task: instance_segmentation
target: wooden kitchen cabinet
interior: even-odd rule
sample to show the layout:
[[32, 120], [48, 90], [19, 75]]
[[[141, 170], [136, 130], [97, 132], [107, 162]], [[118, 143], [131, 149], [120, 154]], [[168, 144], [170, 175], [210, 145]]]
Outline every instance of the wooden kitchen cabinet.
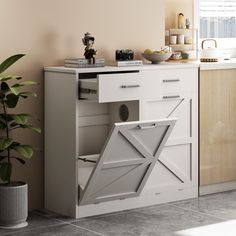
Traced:
[[[45, 68], [45, 208], [55, 212], [77, 218], [174, 201], [198, 197], [198, 137], [197, 130], [198, 118], [197, 114], [198, 106], [198, 83], [197, 79], [198, 71], [198, 66], [193, 64], [183, 65], [164, 65], [120, 68], [118, 67], [88, 68], [81, 69], [56, 67]], [[89, 160], [93, 162], [83, 162]]]
[[236, 187], [235, 181], [236, 181], [236, 69], [222, 69], [220, 70], [204, 70], [200, 71], [200, 183], [203, 195], [205, 193], [217, 192], [223, 189], [228, 190]]

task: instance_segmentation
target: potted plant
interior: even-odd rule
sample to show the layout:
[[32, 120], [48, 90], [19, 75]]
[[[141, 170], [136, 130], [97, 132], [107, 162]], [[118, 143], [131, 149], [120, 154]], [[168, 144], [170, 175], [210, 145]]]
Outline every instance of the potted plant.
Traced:
[[2, 73], [18, 60], [24, 56], [23, 54], [17, 54], [8, 58], [0, 64], [0, 227], [9, 228], [17, 228], [27, 226], [28, 204], [28, 193], [27, 184], [19, 181], [13, 181], [12, 178], [13, 161], [15, 160], [25, 165], [25, 159], [30, 159], [33, 155], [33, 147], [30, 145], [23, 144], [13, 138], [12, 133], [18, 129], [29, 129], [40, 133], [41, 129], [28, 124], [28, 119], [31, 115], [22, 113], [18, 114], [14, 113], [14, 109], [17, 105], [19, 100], [23, 98], [26, 99], [29, 97], [35, 97], [36, 93], [24, 89], [30, 85], [38, 84], [33, 81], [21, 81], [21, 76], [7, 75]]

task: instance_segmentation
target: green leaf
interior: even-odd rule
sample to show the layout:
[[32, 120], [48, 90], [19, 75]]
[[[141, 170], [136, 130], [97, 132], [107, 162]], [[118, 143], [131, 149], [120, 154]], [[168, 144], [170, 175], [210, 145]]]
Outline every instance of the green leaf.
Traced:
[[15, 95], [18, 96], [20, 93], [20, 87], [10, 87], [11, 92]]
[[10, 108], [15, 108], [18, 102], [19, 98], [20, 97], [12, 93], [10, 95], [9, 93], [6, 97], [6, 103], [9, 109]]
[[18, 95], [24, 98], [26, 98], [30, 96], [35, 97], [37, 97], [37, 94], [34, 92], [20, 92]]
[[22, 77], [21, 76], [11, 75], [0, 75], [0, 81], [2, 82], [15, 79], [18, 80], [22, 79]]
[[1, 85], [1, 92], [5, 93], [5, 92], [9, 91], [9, 87], [7, 83], [6, 82], [2, 82]]
[[0, 73], [4, 72], [4, 71], [12, 65], [18, 60], [24, 56], [24, 54], [18, 54], [14, 55], [10, 57], [3, 61], [0, 65]]
[[11, 163], [5, 162], [4, 163], [0, 163], [0, 177], [5, 183], [6, 181], [10, 182], [11, 174], [12, 170], [12, 166]]
[[13, 119], [7, 114], [5, 115], [4, 113], [0, 113], [0, 120], [3, 122], [5, 122], [6, 118], [8, 122], [12, 121]]
[[0, 156], [0, 162], [6, 158], [8, 157], [6, 156]]
[[28, 145], [19, 145], [12, 148], [20, 155], [26, 158], [30, 159], [32, 157], [33, 153], [33, 151], [32, 146]]
[[19, 146], [21, 144], [18, 142], [13, 141], [13, 142], [10, 147], [12, 149], [14, 149], [15, 146]]
[[25, 114], [10, 114], [12, 115], [7, 115], [18, 124], [26, 124], [28, 120], [28, 117], [31, 115]]
[[28, 129], [30, 129], [38, 133], [41, 133], [41, 129], [39, 127], [35, 127], [31, 125], [26, 125], [22, 124], [22, 126], [20, 123], [19, 128]]
[[0, 130], [4, 130], [6, 128], [6, 124], [4, 122], [0, 120]]
[[14, 141], [10, 138], [0, 138], [0, 150], [6, 150], [13, 142]]
[[12, 87], [21, 87], [30, 85], [34, 85], [39, 84], [37, 82], [33, 81], [24, 81], [20, 83], [18, 83], [13, 85]]

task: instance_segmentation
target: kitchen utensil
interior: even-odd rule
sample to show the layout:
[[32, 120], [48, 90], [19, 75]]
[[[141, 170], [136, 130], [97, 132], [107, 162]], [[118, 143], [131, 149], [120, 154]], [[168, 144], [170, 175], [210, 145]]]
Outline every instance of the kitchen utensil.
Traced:
[[[200, 59], [201, 62], [217, 62], [219, 57], [219, 52], [217, 48], [217, 44], [216, 40], [212, 39], [206, 39], [202, 41], [201, 48], [202, 48]], [[205, 48], [205, 44], [206, 42], [210, 42], [210, 41], [214, 42], [214, 47], [211, 47]]]
[[172, 53], [173, 52], [167, 52], [163, 53], [156, 53], [148, 54], [142, 53], [142, 56], [149, 61], [151, 61], [153, 65], [154, 64], [157, 64], [167, 60], [171, 57]]
[[177, 42], [177, 36], [175, 35], [170, 35], [170, 43], [171, 45], [175, 45]]
[[186, 28], [186, 24], [184, 15], [182, 14], [184, 13], [179, 13], [178, 18], [178, 28], [181, 29], [182, 29]]
[[181, 55], [182, 59], [189, 59], [189, 53], [187, 52], [183, 52], [182, 50]]
[[184, 44], [184, 40], [185, 36], [181, 34], [180, 33], [177, 37], [178, 44]]
[[188, 36], [185, 36], [184, 39], [184, 43], [187, 44], [192, 44], [193, 39], [192, 41], [192, 37]]
[[181, 52], [174, 52], [171, 57], [170, 59], [175, 60], [181, 60], [182, 59]]

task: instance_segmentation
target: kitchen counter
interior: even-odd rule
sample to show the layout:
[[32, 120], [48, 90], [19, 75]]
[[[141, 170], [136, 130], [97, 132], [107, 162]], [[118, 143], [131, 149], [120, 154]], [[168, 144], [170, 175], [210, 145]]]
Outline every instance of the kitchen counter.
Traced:
[[200, 68], [200, 70], [213, 70], [230, 69], [236, 69], [236, 58], [232, 58], [228, 60], [224, 60], [222, 59], [217, 62], [213, 62], [209, 63], [199, 62]]
[[190, 63], [177, 62], [179, 63], [173, 62], [163, 62], [163, 63], [152, 65], [154, 64], [144, 64], [141, 66], [129, 66], [125, 67], [111, 66], [100, 67], [88, 68], [76, 68], [62, 67], [64, 66], [58, 67], [45, 67], [44, 69], [45, 71], [58, 72], [63, 72], [72, 74], [79, 73], [93, 72], [106, 71], [125, 71], [138, 70], [142, 70], [169, 69], [174, 69], [191, 68], [195, 68], [199, 66], [198, 63], [194, 62], [196, 63], [188, 62]]
[[211, 63], [196, 61], [192, 61], [186, 62], [188, 61], [171, 62], [169, 61], [158, 64], [152, 65], [154, 64], [145, 64], [141, 66], [130, 66], [126, 67], [108, 66], [97, 68], [77, 68], [57, 67], [44, 67], [45, 71], [51, 71], [55, 72], [62, 71], [66, 73], [85, 73], [88, 71], [92, 72], [93, 71], [110, 71], [131, 70], [141, 70], [160, 69], [177, 68], [175, 69], [186, 68], [190, 68], [199, 67], [201, 71], [202, 70], [211, 70], [232, 69], [236, 69], [236, 58], [232, 58], [228, 60], [225, 60], [221, 59], [217, 62], [211, 62]]
[[187, 62], [189, 61], [170, 62], [166, 62], [169, 63], [170, 65], [177, 64], [182, 64], [183, 67], [190, 64], [192, 65], [199, 66], [200, 70], [214, 70], [231, 69], [236, 69], [236, 58], [232, 58], [228, 60], [219, 59], [219, 61], [217, 62], [209, 62], [191, 61]]

